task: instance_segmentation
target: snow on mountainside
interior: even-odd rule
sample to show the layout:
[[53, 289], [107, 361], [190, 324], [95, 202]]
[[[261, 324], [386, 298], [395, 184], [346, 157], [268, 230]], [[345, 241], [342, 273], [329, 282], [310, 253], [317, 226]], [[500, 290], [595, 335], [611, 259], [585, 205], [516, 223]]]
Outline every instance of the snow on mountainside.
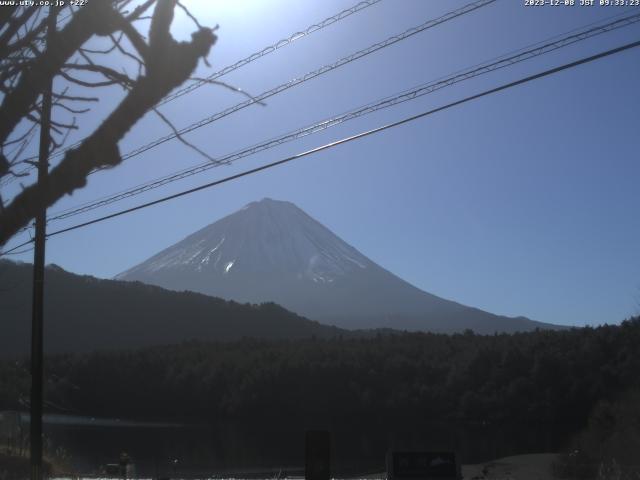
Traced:
[[514, 318], [499, 316], [443, 299], [418, 289], [377, 265], [292, 203], [265, 198], [258, 202], [252, 202], [240, 210], [198, 231], [116, 277], [121, 280], [137, 280], [175, 290], [189, 290], [243, 302], [257, 303], [272, 301], [311, 319], [345, 328], [375, 328], [386, 327], [399, 329], [450, 332], [471, 328], [477, 332], [518, 331], [556, 327], [520, 317]]
[[366, 269], [372, 262], [291, 203], [265, 199], [259, 202], [252, 202], [239, 211], [191, 235], [180, 242], [154, 256], [146, 262], [118, 275], [116, 279], [126, 279], [134, 275], [152, 274], [165, 269], [192, 270], [198, 272], [209, 271], [224, 275], [234, 275], [246, 272], [275, 272], [291, 274], [317, 282], [329, 282], [356, 269]]

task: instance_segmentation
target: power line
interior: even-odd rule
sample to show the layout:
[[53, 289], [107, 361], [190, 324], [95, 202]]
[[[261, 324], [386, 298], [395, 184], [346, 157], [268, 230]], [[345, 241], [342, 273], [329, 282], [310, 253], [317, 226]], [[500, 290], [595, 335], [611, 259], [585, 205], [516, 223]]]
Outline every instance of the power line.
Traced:
[[366, 0], [355, 5], [306, 28], [302, 31], [291, 34], [290, 36], [272, 44], [210, 75], [205, 79], [180, 89], [166, 97], [161, 101], [159, 105], [167, 103], [202, 86], [223, 76], [248, 64], [298, 40], [337, 22], [349, 16], [373, 5], [382, 0]]
[[497, 61], [481, 64], [440, 79], [357, 108], [350, 111], [299, 129], [226, 155], [213, 162], [207, 162], [174, 173], [114, 194], [54, 213], [51, 217], [51, 221], [62, 220], [131, 197], [176, 181], [240, 159], [291, 141], [316, 133], [356, 118], [409, 101], [463, 81], [510, 66], [616, 29], [636, 23], [640, 21], [640, 13], [592, 28], [586, 29], [552, 42], [547, 43], [537, 42], [536, 47], [526, 50], [520, 49], [519, 53], [505, 57], [498, 57]]
[[[181, 129], [176, 133], [171, 133], [159, 138], [128, 152], [121, 157], [123, 161], [145, 152], [177, 137], [191, 132], [250, 106], [261, 102], [285, 91], [350, 63], [408, 38], [431, 28], [495, 2], [497, 0], [477, 0], [457, 9], [447, 13], [435, 19], [429, 20], [421, 24], [349, 55], [331, 64], [325, 65], [300, 77], [295, 78], [253, 97], [191, 124]], [[101, 170], [94, 170], [90, 174], [96, 173]]]
[[[10, 252], [9, 251], [1, 253], [3, 254], [1, 255], [19, 255], [23, 254], [28, 253], [34, 250], [34, 247], [32, 246], [23, 250]], [[27, 242], [30, 243], [32, 242]]]
[[181, 129], [177, 133], [172, 133], [154, 140], [127, 153], [122, 156], [123, 161], [138, 155], [168, 141], [207, 125], [245, 108], [258, 103], [292, 88], [350, 63], [373, 53], [381, 50], [429, 29], [463, 15], [471, 12], [495, 2], [497, 0], [477, 0], [460, 8], [447, 13], [435, 19], [429, 20], [417, 26], [410, 28], [399, 34], [390, 37], [382, 41], [344, 57], [334, 63], [325, 65], [300, 77], [295, 78], [285, 83], [279, 85], [252, 98], [221, 111]]
[[[435, 19], [429, 20], [417, 26], [410, 28], [399, 34], [393, 36], [342, 58], [336, 62], [322, 66], [322, 67], [262, 93], [250, 99], [218, 112], [213, 115], [185, 127], [177, 132], [166, 135], [126, 153], [121, 157], [123, 161], [138, 155], [177, 137], [193, 131], [223, 118], [229, 115], [280, 93], [347, 64], [406, 39], [416, 34], [488, 5], [497, 0], [477, 0], [445, 14]], [[93, 170], [90, 175], [94, 173], [101, 170]]]
[[495, 93], [505, 90], [566, 70], [591, 62], [640, 46], [640, 40], [587, 57], [522, 78], [442, 106], [351, 136], [285, 158], [280, 160], [233, 175], [193, 188], [105, 216], [52, 232], [47, 236], [49, 237], [68, 232], [158, 204], [212, 187], [290, 162], [331, 148], [405, 124]]
[[29, 240], [15, 246], [8, 250], [4, 251], [0, 251], [0, 257], [8, 255], [17, 255], [22, 253], [26, 253], [34, 249], [33, 248], [33, 247], [26, 249], [23, 251], [16, 251], [19, 249], [26, 246], [31, 244], [34, 242], [33, 238]]
[[[162, 105], [190, 92], [229, 73], [245, 66], [286, 46], [291, 44], [300, 39], [308, 36], [382, 1], [383, 0], [364, 0], [351, 7], [309, 26], [303, 30], [294, 33], [248, 56], [209, 75], [206, 79], [200, 80], [169, 95], [162, 100], [158, 105]], [[57, 152], [53, 153], [50, 157], [57, 157], [63, 155], [69, 150], [77, 147], [85, 140], [83, 139]], [[0, 187], [10, 183], [17, 177], [10, 177], [4, 183], [0, 182]], [[27, 173], [36, 167], [30, 166], [18, 173], [20, 174]], [[59, 24], [73, 15], [73, 12], [60, 20]], [[32, 160], [31, 156], [25, 160]]]
[[[46, 238], [74, 230], [130, 213], [224, 183], [287, 163], [337, 146], [358, 139], [411, 122], [416, 120], [477, 99], [572, 68], [588, 63], [640, 46], [640, 40], [584, 58], [499, 86], [428, 111], [348, 137], [315, 148], [289, 157], [212, 182], [149, 202], [108, 215], [49, 233]], [[22, 243], [5, 252], [0, 253], [1, 256], [8, 254], [34, 241], [30, 240]]]

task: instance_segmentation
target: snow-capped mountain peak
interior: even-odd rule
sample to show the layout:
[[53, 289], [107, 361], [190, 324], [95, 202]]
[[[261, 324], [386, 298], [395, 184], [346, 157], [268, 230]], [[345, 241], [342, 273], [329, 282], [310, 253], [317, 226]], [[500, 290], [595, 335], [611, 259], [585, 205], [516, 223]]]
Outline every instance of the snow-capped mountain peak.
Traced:
[[263, 272], [278, 271], [320, 283], [331, 283], [337, 277], [358, 269], [366, 269], [371, 261], [290, 202], [278, 201], [266, 198], [260, 201], [251, 202], [238, 211], [204, 228], [154, 256], [145, 262], [121, 274], [116, 278], [126, 278], [132, 275], [149, 274], [165, 269], [184, 271], [192, 270], [219, 274], [227, 276]]
[[265, 199], [248, 204], [239, 210], [207, 226], [116, 277], [122, 280], [137, 280], [175, 290], [190, 290], [237, 301], [257, 303], [271, 301], [311, 319], [347, 328], [366, 328], [387, 327], [412, 330], [459, 331], [470, 328], [478, 332], [529, 330], [546, 325], [523, 318], [502, 317], [444, 299], [418, 289], [373, 262], [290, 202]]

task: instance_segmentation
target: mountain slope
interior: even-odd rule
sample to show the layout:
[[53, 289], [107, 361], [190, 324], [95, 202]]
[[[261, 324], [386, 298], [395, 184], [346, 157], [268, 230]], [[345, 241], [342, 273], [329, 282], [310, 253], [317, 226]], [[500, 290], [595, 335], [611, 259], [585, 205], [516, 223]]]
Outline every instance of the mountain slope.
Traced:
[[[45, 350], [50, 353], [88, 351], [96, 349], [114, 349], [176, 343], [188, 340], [235, 340], [246, 336], [273, 339], [288, 339], [335, 336], [342, 332], [338, 329], [324, 326], [300, 317], [275, 304], [243, 305], [191, 292], [175, 292], [144, 284], [101, 279], [69, 273], [56, 266], [49, 266], [45, 273]], [[30, 347], [32, 265], [0, 261], [0, 355], [26, 355]]]
[[249, 204], [242, 209], [198, 231], [116, 277], [122, 280], [136, 280], [176, 290], [190, 290], [242, 302], [272, 301], [311, 319], [345, 328], [387, 328], [452, 332], [470, 328], [479, 333], [509, 332], [556, 327], [520, 317], [512, 318], [496, 315], [449, 301], [423, 291], [402, 280], [373, 262], [290, 202], [263, 199]]

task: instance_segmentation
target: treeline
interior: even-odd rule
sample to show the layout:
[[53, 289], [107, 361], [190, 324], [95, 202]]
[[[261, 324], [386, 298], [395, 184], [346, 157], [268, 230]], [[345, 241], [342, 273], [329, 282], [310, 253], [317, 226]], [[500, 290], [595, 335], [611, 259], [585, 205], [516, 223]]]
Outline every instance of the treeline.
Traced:
[[[230, 343], [189, 343], [138, 350], [52, 356], [46, 360], [46, 400], [50, 411], [124, 418], [177, 420], [235, 418], [292, 421], [296, 419], [331, 419], [337, 422], [353, 418], [387, 420], [413, 418], [481, 423], [562, 423], [582, 427], [598, 402], [613, 400], [639, 384], [640, 360], [640, 317], [617, 326], [485, 336], [472, 334], [382, 333], [372, 338], [346, 338], [266, 341], [247, 339]], [[28, 363], [4, 360], [0, 365], [0, 409], [23, 409], [28, 395]]]

